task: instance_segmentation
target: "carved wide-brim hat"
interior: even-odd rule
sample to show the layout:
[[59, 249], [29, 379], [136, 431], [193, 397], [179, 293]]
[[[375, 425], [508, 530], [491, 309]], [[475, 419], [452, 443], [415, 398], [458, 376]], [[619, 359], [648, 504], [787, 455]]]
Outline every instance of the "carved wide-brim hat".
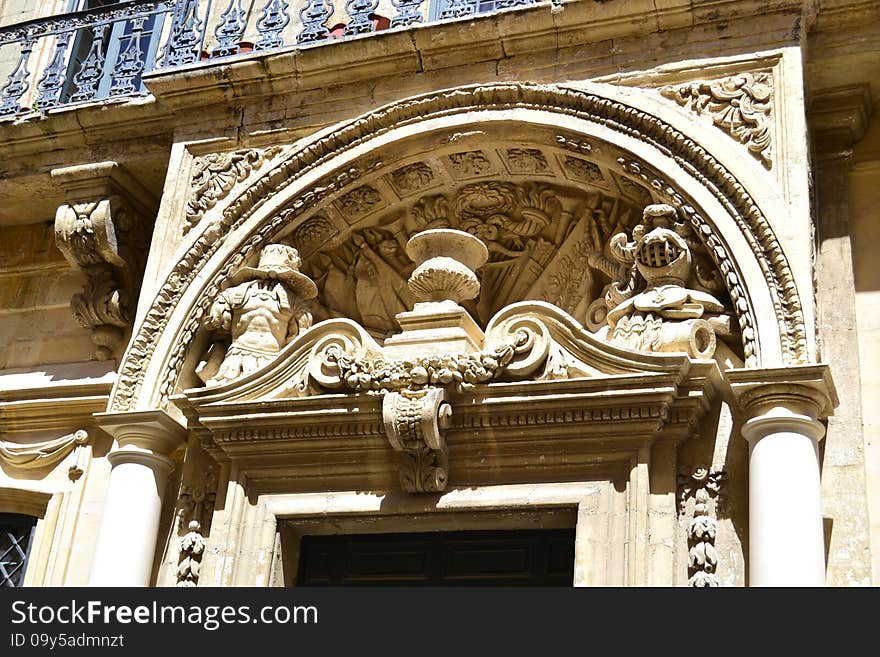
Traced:
[[301, 264], [301, 260], [298, 252], [294, 247], [281, 244], [270, 244], [263, 248], [257, 267], [243, 267], [230, 276], [230, 284], [235, 285], [249, 280], [262, 279], [272, 279], [280, 281], [290, 288], [295, 294], [303, 299], [310, 299], [316, 297], [318, 293], [317, 287], [313, 281], [298, 270]]

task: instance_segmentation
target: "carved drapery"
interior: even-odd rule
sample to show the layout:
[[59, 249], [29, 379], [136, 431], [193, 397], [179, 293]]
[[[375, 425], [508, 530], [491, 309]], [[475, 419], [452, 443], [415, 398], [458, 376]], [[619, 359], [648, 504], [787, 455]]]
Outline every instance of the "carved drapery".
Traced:
[[75, 481], [83, 474], [87, 457], [86, 451], [89, 445], [89, 434], [82, 429], [51, 440], [23, 444], [4, 441], [0, 441], [0, 459], [6, 464], [18, 469], [31, 470], [52, 467], [66, 457], [72, 452], [76, 453], [74, 462], [70, 467], [68, 473], [69, 478]]
[[59, 207], [55, 219], [55, 236], [58, 247], [70, 265], [85, 274], [84, 290], [72, 297], [71, 306], [78, 324], [89, 330], [96, 348], [95, 357], [101, 360], [109, 359], [122, 340], [133, 318], [134, 308], [143, 273], [152, 228], [155, 199], [114, 161], [52, 170], [52, 176], [63, 186], [67, 202]]

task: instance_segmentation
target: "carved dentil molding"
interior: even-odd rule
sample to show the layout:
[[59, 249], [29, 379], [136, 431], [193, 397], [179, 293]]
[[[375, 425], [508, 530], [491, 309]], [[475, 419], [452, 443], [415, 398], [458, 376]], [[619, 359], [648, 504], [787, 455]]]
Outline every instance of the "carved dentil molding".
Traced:
[[713, 124], [746, 146], [749, 152], [769, 170], [772, 166], [772, 126], [773, 78], [770, 72], [744, 73], [711, 81], [701, 81], [664, 87], [659, 91], [662, 95], [699, 114], [707, 114], [712, 120]]
[[110, 358], [130, 326], [145, 264], [152, 227], [155, 200], [114, 161], [52, 170], [52, 175], [64, 188], [67, 202], [58, 207], [55, 220], [55, 239], [59, 249], [72, 267], [85, 275], [84, 290], [72, 297], [71, 306], [78, 324], [89, 329], [96, 348], [95, 356], [101, 360]]

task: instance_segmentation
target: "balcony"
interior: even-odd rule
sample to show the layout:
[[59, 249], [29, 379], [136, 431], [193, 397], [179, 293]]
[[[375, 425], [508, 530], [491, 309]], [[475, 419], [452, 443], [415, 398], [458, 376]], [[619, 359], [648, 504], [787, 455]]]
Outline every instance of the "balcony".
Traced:
[[0, 91], [0, 120], [93, 102], [129, 98], [147, 93], [142, 77], [152, 71], [170, 71], [184, 67], [208, 66], [253, 54], [299, 50], [369, 35], [381, 31], [397, 31], [423, 24], [440, 23], [538, 4], [542, 0], [348, 0], [335, 3], [329, 0], [251, 0], [170, 0], [166, 1], [81, 2], [92, 8], [0, 28], [0, 80], [6, 79]]

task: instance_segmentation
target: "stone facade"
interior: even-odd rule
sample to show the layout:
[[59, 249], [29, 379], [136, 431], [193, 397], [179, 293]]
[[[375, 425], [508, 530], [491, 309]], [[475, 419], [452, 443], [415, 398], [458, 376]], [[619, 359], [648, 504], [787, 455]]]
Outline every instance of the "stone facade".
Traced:
[[[123, 69], [114, 70], [106, 98], [40, 110], [61, 40], [0, 46], [7, 116], [0, 119], [0, 497], [0, 511], [37, 517], [24, 585], [282, 586], [294, 583], [302, 535], [568, 526], [576, 530], [573, 585], [875, 585], [880, 583], [880, 419], [871, 403], [880, 393], [880, 317], [872, 300], [880, 286], [873, 251], [879, 175], [880, 8], [868, 0], [698, 2], [694, 0], [570, 0], [462, 18], [407, 23], [390, 3], [378, 3], [368, 37], [347, 39], [364, 18], [353, 14], [333, 42], [308, 40], [335, 22], [286, 23], [257, 1], [234, 35], [235, 16], [214, 3], [212, 33], [193, 62], [170, 66], [188, 2], [142, 3], [165, 17], [156, 36], [165, 64], [141, 71], [145, 93], [112, 95]], [[0, 27], [32, 18], [11, 2]]]

